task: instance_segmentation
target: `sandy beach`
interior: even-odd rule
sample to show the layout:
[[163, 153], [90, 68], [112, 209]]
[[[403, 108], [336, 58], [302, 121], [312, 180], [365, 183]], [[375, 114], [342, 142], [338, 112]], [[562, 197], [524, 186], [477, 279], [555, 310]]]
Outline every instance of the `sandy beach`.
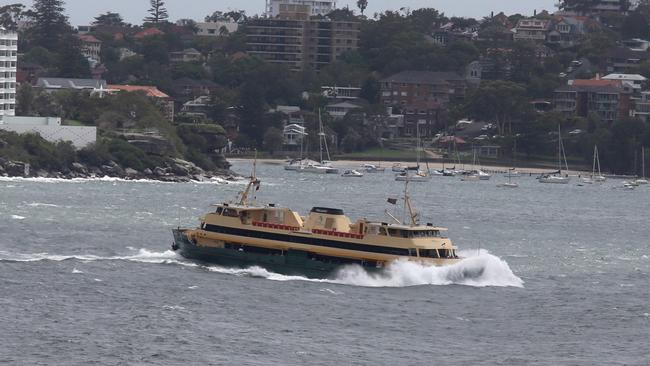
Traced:
[[[334, 166], [345, 169], [354, 169], [359, 168], [366, 163], [386, 167], [388, 171], [395, 164], [399, 164], [402, 166], [413, 166], [416, 162], [398, 161], [367, 161], [345, 160], [336, 160], [333, 164]], [[529, 175], [536, 175], [554, 170], [550, 168], [516, 167], [516, 170], [522, 174]], [[489, 173], [505, 173], [511, 168], [507, 166], [491, 165], [489, 166], [482, 166], [482, 170]], [[257, 159], [259, 164], [274, 165], [282, 166], [286, 163], [286, 159]], [[430, 169], [435, 170], [442, 169], [443, 163], [429, 162], [428, 165]], [[591, 174], [591, 172], [573, 170], [568, 173], [574, 176]], [[472, 164], [463, 164], [455, 168], [471, 170]], [[229, 161], [248, 161], [253, 160], [248, 158], [228, 158]], [[444, 164], [446, 168], [454, 167], [454, 164]], [[421, 163], [422, 167], [426, 164]]]

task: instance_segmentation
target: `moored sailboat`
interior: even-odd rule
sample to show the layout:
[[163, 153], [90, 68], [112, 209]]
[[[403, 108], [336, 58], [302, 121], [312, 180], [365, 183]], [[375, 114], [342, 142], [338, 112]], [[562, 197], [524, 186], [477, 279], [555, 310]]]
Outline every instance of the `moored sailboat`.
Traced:
[[[594, 146], [593, 160], [592, 167], [592, 172], [590, 177], [585, 177], [581, 179], [582, 183], [588, 184], [592, 184], [595, 182], [602, 182], [606, 181], [606, 177], [603, 176], [601, 172], [599, 157], [597, 146]], [[595, 173], [597, 169], [597, 174]]]
[[[561, 136], [561, 130], [558, 124], [558, 171], [555, 173], [545, 174], [539, 177], [539, 182], [542, 183], [567, 184], [570, 182], [570, 178], [568, 175], [568, 165], [567, 163]], [[564, 161], [567, 173], [564, 177], [562, 174], [562, 157], [564, 157]]]

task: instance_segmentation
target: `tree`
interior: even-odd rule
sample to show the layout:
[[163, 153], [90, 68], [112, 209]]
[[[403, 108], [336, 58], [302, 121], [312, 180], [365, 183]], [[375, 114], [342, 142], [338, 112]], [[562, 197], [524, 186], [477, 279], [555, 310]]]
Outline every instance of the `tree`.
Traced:
[[229, 18], [238, 23], [246, 21], [247, 18], [246, 13], [244, 10], [233, 10], [223, 14], [226, 18], [227, 19]]
[[266, 151], [273, 155], [275, 151], [277, 151], [281, 149], [284, 142], [284, 138], [281, 130], [275, 127], [271, 127], [267, 129], [264, 135], [263, 141], [263, 145]]
[[368, 1], [366, 0], [358, 0], [357, 3], [357, 7], [359, 8], [362, 15], [364, 14], [364, 12], [368, 5]]
[[17, 30], [17, 21], [21, 18], [23, 13], [24, 5], [17, 3], [16, 4], [12, 4], [0, 6], [0, 27], [3, 27], [8, 30]]
[[67, 34], [71, 34], [72, 30], [68, 23], [68, 19], [64, 14], [64, 1], [60, 0], [34, 0], [31, 15], [34, 21], [34, 25], [30, 30], [31, 37], [34, 44], [45, 48], [49, 50], [56, 50], [60, 45], [61, 39]]
[[70, 78], [86, 78], [90, 76], [90, 69], [88, 61], [81, 53], [81, 47], [79, 39], [72, 35], [68, 35], [62, 40], [60, 49], [58, 49], [58, 58], [57, 67], [59, 71], [58, 76]]
[[169, 17], [168, 13], [164, 5], [165, 5], [164, 1], [160, 0], [150, 0], [151, 7], [148, 11], [150, 16], [144, 18], [144, 22], [155, 23], [155, 24], [167, 21]]
[[512, 133], [512, 122], [515, 117], [523, 112], [527, 105], [525, 97], [525, 89], [523, 85], [507, 81], [502, 81], [487, 81], [483, 83], [479, 87], [470, 98], [467, 105], [468, 113], [473, 117], [480, 119], [493, 119], [496, 123], [500, 135], [504, 135], [507, 133]]
[[216, 11], [211, 14], [206, 16], [204, 19], [205, 22], [214, 22], [227, 20], [227, 18], [222, 11]]
[[408, 17], [410, 21], [413, 25], [417, 31], [427, 34], [436, 28], [444, 24], [447, 20], [443, 13], [441, 13], [437, 10], [432, 8], [422, 8], [413, 11]]
[[96, 20], [92, 24], [96, 26], [123, 26], [124, 24], [123, 19], [120, 14], [111, 12], [110, 11], [93, 18]]

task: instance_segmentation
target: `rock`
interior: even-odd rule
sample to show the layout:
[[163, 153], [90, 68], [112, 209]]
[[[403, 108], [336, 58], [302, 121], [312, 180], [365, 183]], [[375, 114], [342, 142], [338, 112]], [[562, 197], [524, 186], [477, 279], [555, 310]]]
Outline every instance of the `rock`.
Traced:
[[9, 176], [21, 176], [21, 177], [25, 175], [25, 167], [27, 164], [23, 162], [17, 161], [8, 161], [7, 163], [6, 161], [4, 168], [6, 172]]
[[83, 164], [76, 162], [71, 163], [72, 171], [80, 173], [87, 173], [88, 170], [87, 169]]
[[148, 176], [149, 176], [153, 175], [153, 171], [152, 173], [151, 169], [147, 168], [143, 171], [143, 174], [147, 175]]
[[154, 170], [154, 174], [158, 176], [165, 176], [167, 174], [166, 170], [160, 167], [155, 167]]
[[126, 168], [124, 171], [125, 174], [130, 177], [135, 177], [139, 175], [139, 172], [137, 170], [130, 168]]
[[35, 172], [35, 176], [38, 177], [45, 178], [49, 177], [49, 173], [47, 171], [40, 169]]
[[144, 133], [134, 132], [129, 132], [121, 134], [130, 144], [140, 149], [146, 153], [149, 154], [161, 156], [171, 155], [174, 151], [174, 147], [170, 140], [162, 135], [158, 130], [152, 128], [152, 130]]

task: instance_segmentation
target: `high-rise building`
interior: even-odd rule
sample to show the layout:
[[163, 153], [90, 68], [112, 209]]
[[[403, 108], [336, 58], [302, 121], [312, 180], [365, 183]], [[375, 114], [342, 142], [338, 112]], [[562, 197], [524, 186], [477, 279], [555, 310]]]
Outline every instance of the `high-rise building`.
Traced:
[[266, 15], [269, 17], [277, 17], [280, 13], [281, 5], [304, 5], [310, 7], [310, 15], [314, 16], [319, 15], [326, 15], [336, 9], [336, 0], [266, 0]]
[[16, 94], [17, 53], [18, 36], [16, 32], [10, 31], [0, 27], [0, 122], [2, 122], [4, 116], [15, 116]]
[[325, 18], [312, 18], [309, 14], [309, 7], [305, 5], [287, 5], [283, 4], [281, 13], [276, 18], [266, 18], [252, 19], [246, 24], [247, 46], [247, 52], [268, 62], [284, 64], [294, 71], [298, 71], [309, 68], [317, 71], [332, 62], [337, 60], [346, 52], [358, 49], [358, 43], [360, 28], [360, 22], [353, 20], [336, 21]]

